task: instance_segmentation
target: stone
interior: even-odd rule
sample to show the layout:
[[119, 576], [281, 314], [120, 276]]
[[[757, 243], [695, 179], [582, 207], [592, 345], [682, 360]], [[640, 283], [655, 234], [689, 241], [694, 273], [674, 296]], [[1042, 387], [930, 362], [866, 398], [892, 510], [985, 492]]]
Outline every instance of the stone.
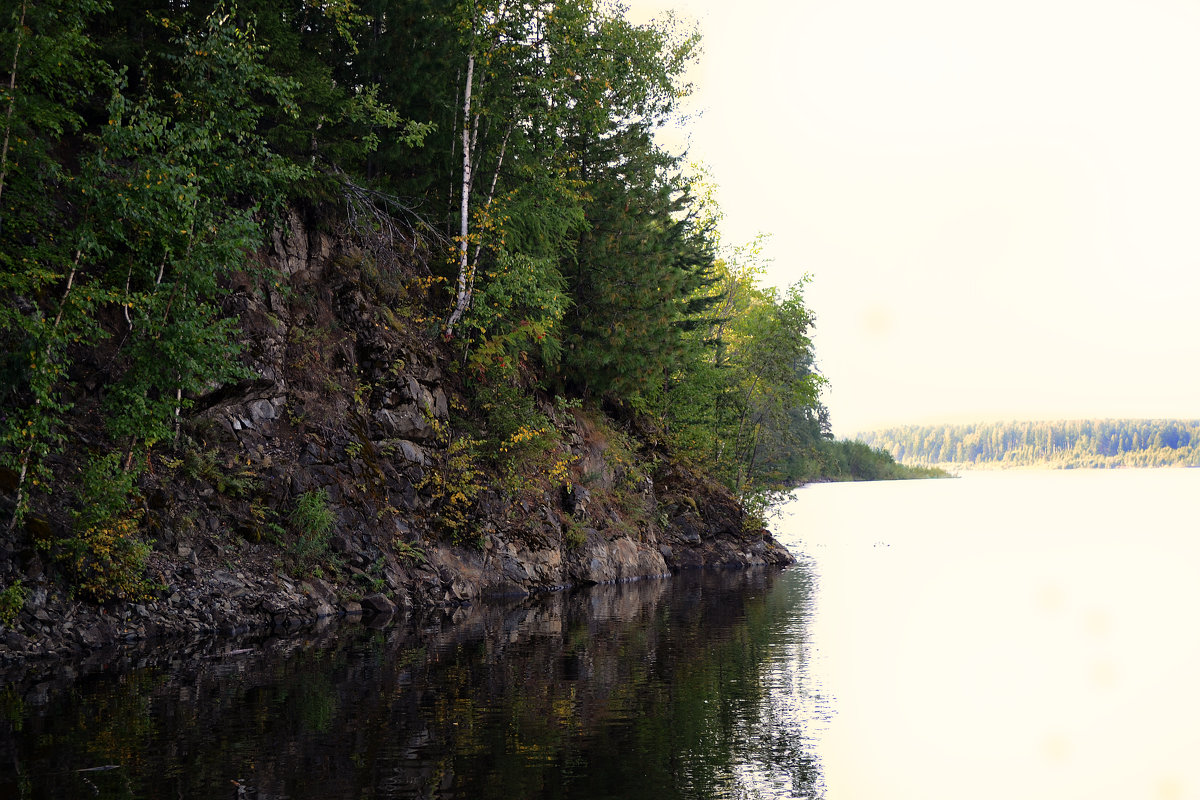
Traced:
[[458, 602], [468, 602], [475, 596], [474, 587], [470, 584], [460, 579], [456, 578], [450, 584], [447, 590], [448, 599]]
[[392, 409], [380, 409], [373, 414], [374, 421], [388, 436], [409, 439], [426, 440], [434, 437], [434, 431], [432, 426], [415, 404], [404, 404]]
[[428, 458], [424, 449], [409, 440], [401, 439], [398, 443], [401, 455], [406, 461], [424, 466], [428, 464]]
[[262, 611], [273, 616], [282, 616], [292, 607], [282, 599], [278, 597], [269, 596], [262, 599], [259, 605]]
[[449, 415], [448, 402], [445, 392], [439, 387], [434, 390], [432, 394], [433, 402], [433, 412], [434, 416], [440, 419], [447, 419]]
[[102, 624], [98, 623], [80, 632], [80, 639], [84, 645], [90, 648], [96, 648], [102, 645], [106, 639]]
[[515, 559], [505, 560], [504, 571], [505, 576], [514, 582], [521, 583], [527, 582], [530, 576], [524, 564]]
[[251, 420], [256, 424], [260, 424], [265, 421], [274, 420], [276, 417], [276, 410], [270, 400], [257, 400], [250, 403], [248, 408]]
[[363, 598], [361, 603], [363, 610], [374, 614], [391, 616], [397, 611], [395, 605], [386, 596], [381, 593], [374, 593]]
[[309, 581], [300, 583], [300, 590], [305, 593], [321, 599], [327, 602], [335, 602], [337, 598], [336, 592], [334, 588], [321, 578], [314, 578]]
[[9, 650], [17, 652], [24, 651], [29, 645], [30, 641], [26, 636], [14, 631], [8, 631], [4, 636], [2, 641]]
[[590, 492], [584, 487], [575, 485], [568, 489], [564, 492], [567, 510], [575, 519], [585, 520], [588, 515], [588, 507], [590, 500]]
[[395, 591], [399, 591], [403, 586], [403, 582], [400, 574], [395, 570], [391, 568], [385, 568], [384, 573], [384, 580], [389, 589]]
[[308, 264], [309, 254], [308, 237], [298, 213], [292, 209], [288, 215], [286, 226], [283, 230], [277, 229], [272, 232], [272, 236], [275, 254], [285, 275], [295, 275], [305, 270]]

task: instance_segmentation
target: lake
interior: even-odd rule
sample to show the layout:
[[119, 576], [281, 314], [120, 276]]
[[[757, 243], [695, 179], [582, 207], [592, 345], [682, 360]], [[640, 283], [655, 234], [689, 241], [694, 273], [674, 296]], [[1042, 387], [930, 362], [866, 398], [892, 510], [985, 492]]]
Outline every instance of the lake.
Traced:
[[0, 798], [654, 798], [829, 798], [833, 800], [972, 798], [1200, 798], [1200, 687], [1200, 639], [1193, 620], [1200, 608], [1194, 504], [1200, 493], [1200, 470], [974, 473], [957, 480], [810, 486], [795, 492], [776, 527], [801, 561], [786, 572], [708, 571], [440, 613], [391, 627], [335, 626], [295, 636], [192, 642], [107, 653], [57, 671], [11, 676], [0, 690]]
[[1199, 523], [1200, 470], [1115, 470], [1111, 471], [978, 472], [956, 480], [812, 486], [796, 493], [779, 528], [791, 542], [801, 538], [813, 579], [807, 681], [830, 698], [835, 712], [816, 749], [829, 798], [943, 799], [1200, 798], [1200, 638]]

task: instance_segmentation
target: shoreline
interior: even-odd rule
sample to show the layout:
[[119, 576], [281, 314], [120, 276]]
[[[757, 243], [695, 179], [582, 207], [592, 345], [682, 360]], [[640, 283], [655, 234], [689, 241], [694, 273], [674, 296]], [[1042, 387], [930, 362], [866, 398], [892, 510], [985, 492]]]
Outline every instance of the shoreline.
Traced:
[[[774, 574], [797, 562], [789, 552], [790, 561], [783, 563], [704, 565], [679, 568], [663, 574], [630, 576], [599, 583], [548, 587], [524, 594], [491, 594], [457, 605], [430, 605], [391, 613], [367, 610], [341, 611], [325, 615], [293, 615], [278, 623], [272, 619], [237, 626], [205, 625], [158, 629], [154, 635], [139, 635], [128, 629], [104, 640], [61, 638], [57, 643], [43, 642], [48, 647], [21, 654], [0, 645], [0, 673], [8, 683], [62, 676], [61, 670], [66, 668], [71, 679], [98, 672], [124, 671], [145, 665], [146, 659], [184, 652], [191, 657], [222, 658], [258, 652], [259, 647], [242, 647], [247, 644], [277, 641], [328, 642], [343, 635], [367, 629], [382, 630], [423, 627], [454, 628], [474, 614], [491, 609], [506, 613], [531, 603], [535, 604], [557, 596], [567, 597], [596, 588], [637, 591], [636, 585], [677, 580], [682, 575], [723, 572], [752, 574], [764, 570]], [[71, 627], [77, 629], [86, 616], [80, 613]], [[0, 642], [4, 641], [7, 631], [0, 632]], [[121, 618], [119, 612], [107, 616]]]

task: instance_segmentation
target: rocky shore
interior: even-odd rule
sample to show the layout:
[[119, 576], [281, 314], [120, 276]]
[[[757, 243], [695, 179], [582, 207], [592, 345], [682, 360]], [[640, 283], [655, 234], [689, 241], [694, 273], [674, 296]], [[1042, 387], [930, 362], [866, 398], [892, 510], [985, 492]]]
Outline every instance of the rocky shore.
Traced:
[[[589, 584], [625, 581], [691, 568], [783, 565], [793, 557], [764, 530], [747, 527], [745, 512], [725, 488], [682, 463], [637, 430], [617, 436], [618, 423], [600, 413], [538, 400], [537, 411], [553, 425], [560, 474], [533, 473], [519, 481], [486, 472], [477, 474], [455, 535], [447, 535], [448, 481], [455, 481], [451, 429], [470, 414], [461, 378], [449, 365], [449, 351], [412, 320], [414, 314], [363, 254], [343, 238], [313, 229], [296, 215], [260, 257], [266, 268], [231, 287], [227, 312], [241, 321], [244, 358], [254, 377], [194, 399], [185, 429], [190, 446], [158, 455], [140, 476], [139, 536], [151, 547], [144, 564], [154, 590], [144, 599], [94, 603], [73, 593], [60, 561], [36, 541], [67, 535], [71, 510], [59, 500], [79, 478], [79, 463], [101, 436], [96, 419], [105, 379], [99, 362], [80, 367], [71, 447], [51, 461], [60, 491], [38, 498], [23, 528], [0, 534], [0, 584], [13, 607], [8, 624], [0, 623], [0, 662], [80, 653], [120, 642], [199, 634], [233, 635], [260, 629], [290, 630], [335, 617], [403, 615], [421, 608], [467, 606], [483, 597], [524, 595]], [[325, 499], [333, 524], [316, 557], [300, 557], [286, 524], [299, 498], [314, 492]], [[0, 512], [11, 513], [13, 489], [0, 480]]]

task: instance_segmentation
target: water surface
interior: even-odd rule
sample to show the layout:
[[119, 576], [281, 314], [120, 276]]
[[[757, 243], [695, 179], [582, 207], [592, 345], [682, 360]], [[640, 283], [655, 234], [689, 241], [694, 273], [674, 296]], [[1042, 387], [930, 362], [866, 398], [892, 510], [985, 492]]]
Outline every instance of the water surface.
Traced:
[[720, 798], [809, 797], [819, 794], [819, 776], [808, 726], [816, 701], [806, 695], [800, 659], [809, 580], [801, 570], [778, 582], [778, 572], [726, 571], [644, 581], [504, 605], [480, 605], [449, 618], [378, 631], [350, 628], [297, 639], [254, 639], [114, 656], [111, 664], [78, 680], [25, 677], [4, 689], [0, 735], [0, 797], [502, 798]]
[[780, 529], [807, 555], [815, 584], [807, 681], [833, 697], [834, 716], [817, 747], [829, 798], [961, 799], [1200, 798], [1200, 580], [1200, 528], [1196, 516], [1200, 469], [969, 473], [960, 480], [812, 486], [797, 492]]

